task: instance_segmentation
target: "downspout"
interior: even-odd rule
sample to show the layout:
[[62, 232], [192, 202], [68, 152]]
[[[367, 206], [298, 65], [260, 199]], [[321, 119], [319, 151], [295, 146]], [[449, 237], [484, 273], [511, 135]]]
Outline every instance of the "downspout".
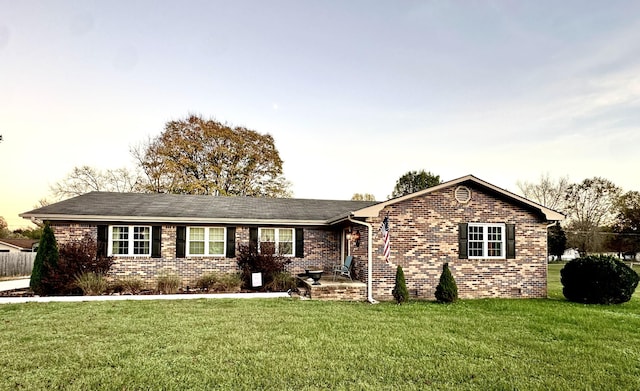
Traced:
[[348, 219], [351, 223], [362, 225], [367, 227], [368, 231], [368, 237], [367, 241], [368, 245], [368, 261], [367, 284], [367, 301], [372, 304], [379, 303], [372, 297], [372, 279], [373, 257], [373, 243], [372, 233], [373, 229], [371, 224], [362, 221], [354, 220], [349, 215]]

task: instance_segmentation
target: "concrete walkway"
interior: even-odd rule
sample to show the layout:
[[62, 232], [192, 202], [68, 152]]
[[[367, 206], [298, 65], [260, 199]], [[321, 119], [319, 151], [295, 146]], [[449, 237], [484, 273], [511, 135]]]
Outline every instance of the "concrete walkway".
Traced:
[[[0, 297], [0, 304], [12, 304], [34, 302], [78, 302], [101, 301], [145, 300], [176, 300], [199, 299], [223, 299], [228, 298], [239, 299], [262, 298], [287, 298], [291, 296], [286, 292], [274, 292], [272, 293], [232, 293], [210, 294], [184, 294], [162, 295], [129, 295], [89, 296], [60, 296], [38, 297]], [[28, 288], [30, 279], [23, 279], [0, 282], [0, 291]]]
[[17, 289], [21, 289], [28, 288], [30, 283], [30, 278], [22, 278], [22, 279], [2, 281], [0, 281], [0, 291], [5, 291]]

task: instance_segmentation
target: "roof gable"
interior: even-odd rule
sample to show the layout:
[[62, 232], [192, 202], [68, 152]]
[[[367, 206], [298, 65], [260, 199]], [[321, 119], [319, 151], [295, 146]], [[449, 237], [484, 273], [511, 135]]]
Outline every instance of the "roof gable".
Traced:
[[367, 207], [359, 210], [354, 213], [354, 217], [376, 217], [387, 206], [396, 204], [400, 202], [444, 189], [472, 183], [499, 195], [510, 202], [521, 206], [526, 209], [533, 210], [543, 215], [549, 221], [562, 221], [565, 217], [563, 214], [548, 208], [496, 186], [477, 178], [472, 175], [468, 175], [463, 177], [434, 186], [414, 193], [399, 197]]

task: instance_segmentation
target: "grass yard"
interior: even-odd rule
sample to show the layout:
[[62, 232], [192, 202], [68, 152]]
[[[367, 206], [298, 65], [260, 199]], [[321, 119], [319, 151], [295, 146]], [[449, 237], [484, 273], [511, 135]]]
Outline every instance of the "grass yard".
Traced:
[[631, 302], [617, 306], [580, 305], [567, 302], [562, 298], [558, 265], [550, 265], [549, 300], [477, 300], [445, 305], [416, 301], [407, 305], [321, 302], [283, 299], [271, 300], [204, 300], [190, 301], [59, 303], [0, 305], [0, 389], [129, 390], [203, 390], [220, 389], [249, 390], [362, 389], [385, 390], [437, 389], [544, 390], [640, 390], [640, 298], [637, 293]]

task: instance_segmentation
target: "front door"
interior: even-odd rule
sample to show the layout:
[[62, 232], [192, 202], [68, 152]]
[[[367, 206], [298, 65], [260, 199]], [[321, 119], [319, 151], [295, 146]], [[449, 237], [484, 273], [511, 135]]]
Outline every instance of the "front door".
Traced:
[[344, 228], [342, 232], [341, 242], [342, 246], [341, 253], [341, 263], [345, 261], [344, 260], [347, 256], [351, 255], [351, 244], [348, 236], [349, 232], [349, 228]]

